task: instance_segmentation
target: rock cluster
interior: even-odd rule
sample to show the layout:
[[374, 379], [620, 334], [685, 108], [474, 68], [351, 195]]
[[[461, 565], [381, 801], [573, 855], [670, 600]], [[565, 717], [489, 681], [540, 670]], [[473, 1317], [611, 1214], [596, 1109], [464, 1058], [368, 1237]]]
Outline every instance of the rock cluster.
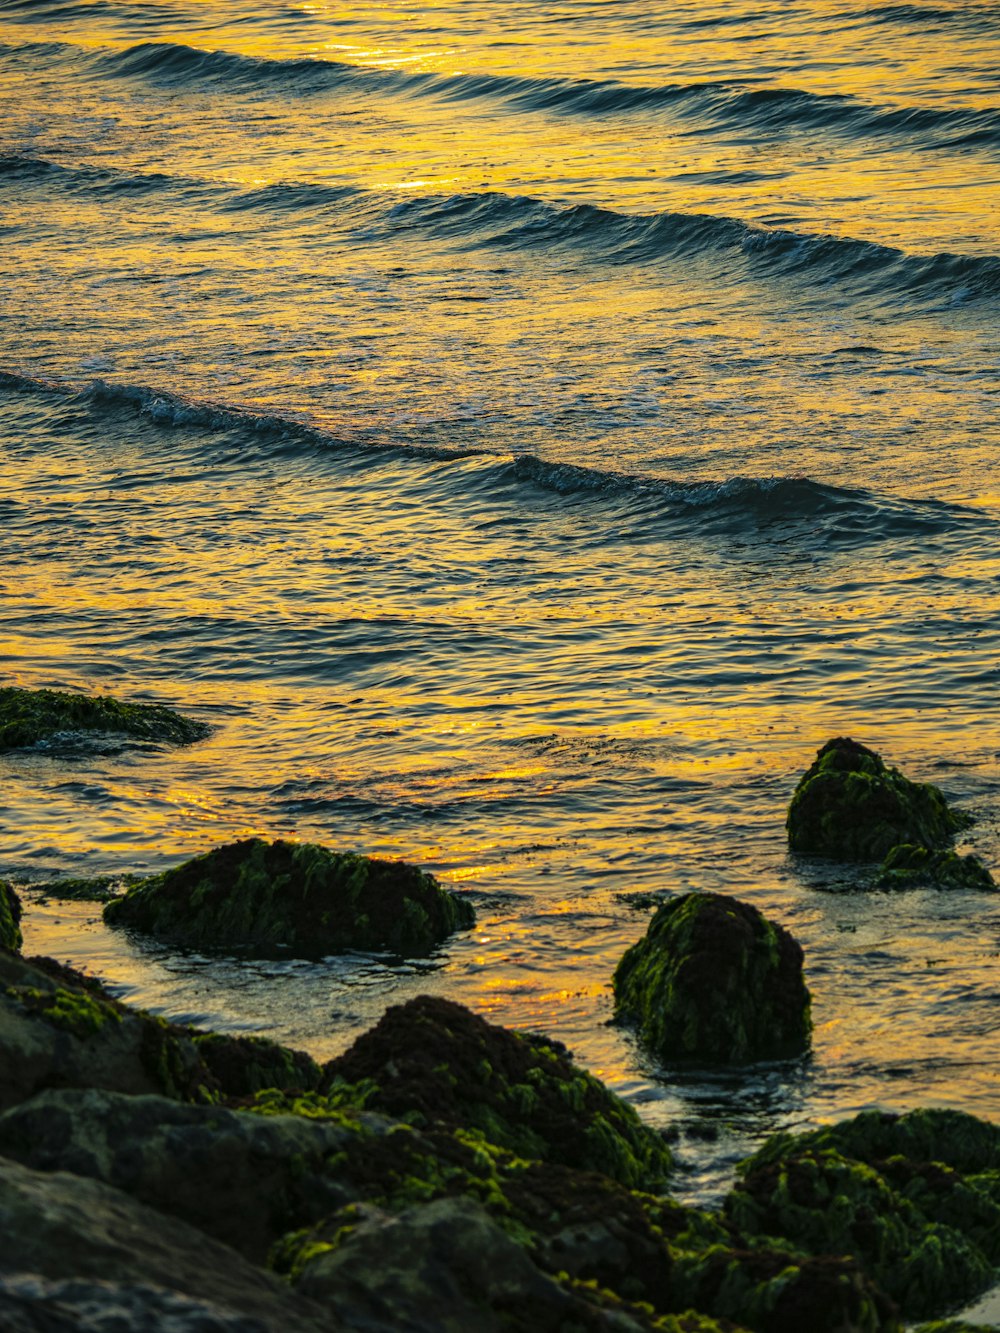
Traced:
[[0, 751], [32, 746], [62, 733], [105, 732], [147, 741], [187, 745], [205, 737], [211, 732], [207, 724], [184, 717], [166, 706], [122, 702], [110, 696], [91, 696], [44, 689], [30, 690], [9, 686], [0, 688]]

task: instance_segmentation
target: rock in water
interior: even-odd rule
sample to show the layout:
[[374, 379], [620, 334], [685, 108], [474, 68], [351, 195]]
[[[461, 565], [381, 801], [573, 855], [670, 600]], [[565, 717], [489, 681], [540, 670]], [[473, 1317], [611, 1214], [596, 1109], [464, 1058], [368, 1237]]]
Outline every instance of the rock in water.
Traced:
[[795, 789], [789, 808], [786, 823], [790, 849], [798, 854], [846, 860], [871, 860], [883, 858], [896, 845], [909, 843], [931, 848], [941, 847], [971, 822], [966, 815], [949, 807], [943, 793], [936, 786], [911, 782], [894, 768], [887, 768], [879, 754], [848, 738], [835, 738], [826, 743]]
[[233, 948], [267, 954], [279, 949], [309, 958], [349, 950], [390, 950], [404, 956], [424, 956], [453, 932], [474, 925], [474, 911], [467, 901], [441, 888], [432, 875], [404, 862], [375, 859], [354, 853], [336, 853], [317, 845], [254, 838], [226, 845], [144, 881], [104, 907], [104, 920], [111, 926], [128, 927], [190, 947]]
[[63, 732], [95, 731], [116, 733], [143, 740], [182, 744], [191, 743], [208, 735], [211, 730], [206, 724], [184, 717], [166, 706], [125, 703], [110, 696], [92, 696], [48, 690], [30, 690], [14, 687], [1, 687], [0, 692], [0, 751], [30, 746]]
[[993, 891], [997, 887], [990, 872], [979, 858], [971, 854], [963, 856], [950, 849], [936, 850], [913, 844], [904, 844], [892, 848], [883, 862], [874, 885], [877, 889], [899, 889], [927, 886], [948, 889], [970, 889]]
[[625, 953], [613, 977], [617, 1018], [636, 1025], [645, 1044], [662, 1059], [738, 1063], [797, 1054], [808, 1048], [811, 1029], [810, 996], [803, 979], [801, 947], [785, 929], [769, 922], [752, 906], [715, 893], [691, 893], [661, 906], [650, 923], [646, 936]]

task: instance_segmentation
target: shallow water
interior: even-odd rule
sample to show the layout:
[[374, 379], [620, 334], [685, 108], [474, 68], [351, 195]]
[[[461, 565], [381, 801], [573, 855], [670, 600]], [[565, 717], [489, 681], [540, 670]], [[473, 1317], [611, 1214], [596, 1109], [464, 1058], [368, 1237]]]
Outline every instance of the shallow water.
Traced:
[[[260, 964], [185, 956], [105, 931], [93, 906], [33, 901], [26, 944], [98, 972], [130, 999], [186, 1020], [268, 1034], [330, 1057], [396, 1000], [431, 989], [504, 1023], [553, 1034], [657, 1124], [680, 1123], [685, 1195], [716, 1197], [734, 1160], [773, 1128], [835, 1119], [869, 1106], [949, 1105], [997, 1118], [999, 898], [965, 893], [864, 894], [842, 868], [789, 859], [782, 820], [795, 779], [827, 736], [853, 734], [977, 815], [964, 845], [1000, 867], [998, 378], [1000, 113], [997, 5], [684, 4], [390, 7], [21, 3], [0, 14], [0, 222], [6, 271], [0, 314], [0, 573], [6, 677], [26, 686], [77, 687], [172, 703], [216, 728], [208, 742], [183, 750], [60, 743], [2, 757], [3, 872], [31, 881], [66, 872], [155, 869], [249, 831], [417, 859], [477, 903], [479, 927], [416, 966], [363, 957]], [[609, 1019], [613, 965], [646, 925], [629, 894], [729, 891], [791, 928], [805, 948], [817, 1030], [810, 1060], [722, 1075], [659, 1069]]]

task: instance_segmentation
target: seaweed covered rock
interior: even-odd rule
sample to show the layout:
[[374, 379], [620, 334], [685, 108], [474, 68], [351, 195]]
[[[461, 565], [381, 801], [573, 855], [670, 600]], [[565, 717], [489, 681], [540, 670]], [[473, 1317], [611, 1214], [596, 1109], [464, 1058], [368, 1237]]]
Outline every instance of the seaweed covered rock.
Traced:
[[810, 996], [803, 979], [801, 947], [786, 930], [766, 920], [753, 906], [713, 893], [693, 893], [663, 904], [653, 916], [645, 936], [625, 953], [613, 977], [617, 1018], [636, 1025], [643, 1041], [660, 1059], [736, 1063], [798, 1054], [808, 1047], [811, 1029]]
[[142, 882], [104, 907], [104, 920], [113, 927], [127, 927], [191, 947], [247, 950], [261, 954], [285, 949], [301, 956], [316, 956], [348, 950], [390, 950], [404, 956], [425, 956], [453, 932], [474, 925], [474, 912], [469, 902], [440, 887], [432, 875], [404, 862], [376, 859], [353, 853], [336, 853], [317, 845], [251, 838], [220, 847]]
[[629, 1186], [651, 1188], [664, 1182], [672, 1161], [662, 1137], [644, 1125], [634, 1111], [589, 1074], [573, 1064], [565, 1048], [547, 1040], [492, 1025], [456, 1003], [422, 995], [401, 1006], [390, 1007], [376, 1027], [359, 1037], [349, 1051], [325, 1066], [326, 1088], [340, 1097], [360, 1099], [364, 1106], [420, 1124], [480, 1130], [490, 1142], [526, 1157], [601, 1172]]
[[812, 1255], [851, 1254], [909, 1318], [933, 1315], [971, 1298], [991, 1284], [1000, 1255], [1000, 1179], [997, 1128], [956, 1112], [920, 1111], [900, 1118], [870, 1111], [842, 1125], [800, 1136], [782, 1135], [771, 1140], [741, 1167], [741, 1181], [725, 1201], [726, 1216], [744, 1234], [776, 1237]]
[[827, 1255], [812, 1257], [757, 1245], [752, 1249], [728, 1249], [721, 1246], [676, 1257], [673, 1279], [677, 1298], [710, 1312], [720, 1320], [735, 1320], [758, 1333], [898, 1333], [901, 1328], [894, 1305], [856, 1262], [849, 1258]]
[[209, 1036], [121, 1004], [90, 979], [49, 959], [29, 959], [0, 952], [0, 1111], [46, 1088], [95, 1087], [135, 1094], [156, 1093], [180, 1100], [207, 1100], [220, 1095], [240, 1096], [256, 1091], [262, 1084], [300, 1090], [317, 1086], [321, 1071], [309, 1057], [258, 1038]]
[[971, 854], [963, 856], [950, 849], [934, 850], [915, 844], [902, 844], [891, 849], [881, 865], [874, 887], [881, 889], [901, 889], [926, 886], [950, 889], [969, 889], [991, 891], [997, 887], [990, 872], [979, 858]]
[[23, 941], [20, 925], [22, 910], [20, 898], [11, 885], [6, 880], [0, 880], [0, 947], [16, 952], [21, 948]]
[[872, 860], [884, 858], [894, 846], [908, 843], [929, 848], [941, 847], [970, 822], [966, 815], [949, 807], [943, 794], [937, 786], [912, 782], [894, 768], [888, 768], [878, 754], [853, 740], [836, 737], [825, 744], [795, 789], [785, 823], [791, 850], [802, 855], [847, 860]]
[[165, 706], [122, 702], [110, 696], [91, 696], [44, 689], [32, 690], [0, 686], [0, 751], [31, 746], [62, 733], [87, 732], [109, 732], [146, 741], [179, 744], [188, 744], [204, 738], [211, 732], [206, 724], [185, 717]]

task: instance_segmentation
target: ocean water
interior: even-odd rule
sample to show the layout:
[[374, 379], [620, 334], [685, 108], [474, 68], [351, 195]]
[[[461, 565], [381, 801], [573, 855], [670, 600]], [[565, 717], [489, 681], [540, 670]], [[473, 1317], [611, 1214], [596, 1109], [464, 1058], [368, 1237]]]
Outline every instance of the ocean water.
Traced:
[[[8, 0], [0, 9], [0, 589], [5, 680], [168, 702], [214, 726], [209, 741], [184, 750], [58, 743], [0, 758], [0, 871], [25, 882], [64, 873], [157, 869], [251, 831], [416, 860], [476, 903], [479, 927], [416, 965], [375, 957], [261, 963], [186, 955], [105, 931], [95, 907], [31, 899], [26, 944], [98, 973], [128, 999], [184, 1020], [271, 1036], [331, 1057], [390, 1005], [422, 990], [452, 996], [495, 1021], [557, 1036], [656, 1125], [679, 1125], [680, 1193], [711, 1200], [736, 1159], [773, 1129], [829, 1121], [870, 1106], [947, 1105], [998, 1118], [1000, 898], [965, 893], [868, 894], [845, 868], [789, 858], [782, 820], [793, 785], [825, 738], [850, 734], [967, 807], [978, 820], [962, 843], [1000, 871], [1000, 377], [1000, 5], [803, 0], [657, 5], [645, 0], [359, 6], [207, 0]], [[811, 1058], [728, 1073], [660, 1068], [611, 1019], [610, 973], [648, 921], [641, 894], [731, 892], [790, 928], [804, 946], [817, 1026]]]

